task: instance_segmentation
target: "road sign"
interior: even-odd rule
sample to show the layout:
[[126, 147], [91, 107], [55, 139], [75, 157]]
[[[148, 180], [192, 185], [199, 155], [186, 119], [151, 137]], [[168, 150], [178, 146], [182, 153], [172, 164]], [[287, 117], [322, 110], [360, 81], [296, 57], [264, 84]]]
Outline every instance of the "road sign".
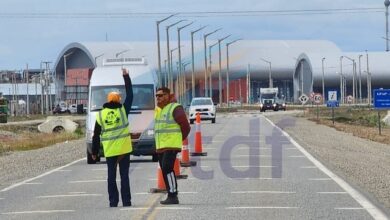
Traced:
[[337, 91], [328, 91], [328, 101], [337, 101]]
[[331, 108], [338, 107], [339, 107], [339, 103], [336, 99], [336, 101], [328, 101], [327, 103], [327, 107], [333, 107]]
[[321, 104], [322, 102], [322, 95], [320, 94], [315, 94], [314, 97], [314, 102], [317, 104]]
[[299, 100], [302, 104], [303, 106], [309, 99], [309, 98], [306, 94], [302, 94], [299, 98]]
[[347, 95], [347, 101], [348, 103], [352, 103], [354, 99], [353, 96], [349, 95], [348, 97]]
[[374, 92], [374, 108], [381, 109], [390, 109], [390, 89], [375, 89]]

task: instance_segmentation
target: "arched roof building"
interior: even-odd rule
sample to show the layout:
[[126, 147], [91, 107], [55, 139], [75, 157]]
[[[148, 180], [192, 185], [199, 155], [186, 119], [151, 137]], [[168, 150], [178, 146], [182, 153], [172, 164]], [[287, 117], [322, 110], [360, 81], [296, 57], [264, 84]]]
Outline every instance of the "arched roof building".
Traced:
[[[363, 97], [367, 96], [367, 72], [371, 73], [372, 83], [372, 88], [385, 87], [390, 84], [390, 54], [385, 52], [373, 52], [349, 53], [341, 51], [333, 42], [322, 40], [241, 40], [229, 46], [229, 76], [232, 81], [239, 79], [246, 80], [246, 75], [249, 70], [251, 81], [251, 96], [256, 98], [260, 87], [268, 87], [269, 69], [269, 63], [262, 61], [267, 59], [271, 64], [271, 74], [275, 86], [281, 88], [285, 97], [295, 101], [303, 93], [308, 94], [314, 92], [322, 93], [322, 76], [324, 72], [325, 90], [340, 90], [340, 75], [345, 81], [347, 95], [351, 93], [353, 77], [352, 70], [352, 62], [345, 57], [340, 60], [340, 56], [347, 56], [356, 61], [356, 72], [355, 83], [362, 83]], [[151, 68], [158, 72], [156, 42], [76, 42], [68, 45], [61, 51], [55, 63], [55, 69], [60, 89], [64, 86], [65, 69], [93, 69], [103, 64], [103, 60], [109, 58], [134, 57], [145, 57]], [[197, 89], [201, 91], [204, 87], [205, 59], [203, 41], [195, 41], [194, 46], [194, 64]], [[162, 73], [167, 68], [165, 62], [168, 54], [172, 54], [172, 70], [175, 77], [178, 61], [177, 51], [178, 42], [170, 41], [170, 53], [167, 52], [166, 42], [161, 41], [161, 55]], [[212, 62], [211, 68], [213, 83], [218, 80], [219, 70], [219, 57], [218, 44], [212, 48], [211, 58]], [[191, 52], [191, 42], [181, 41], [181, 48], [182, 63], [190, 63], [192, 59]], [[225, 78], [227, 66], [226, 42], [221, 42], [221, 69], [222, 77]], [[185, 74], [190, 82], [191, 76], [191, 68], [186, 67]], [[216, 41], [210, 40], [206, 44], [211, 45]], [[206, 60], [209, 66], [209, 54]], [[367, 69], [367, 53], [369, 65]], [[217, 88], [217, 85], [212, 87]]]

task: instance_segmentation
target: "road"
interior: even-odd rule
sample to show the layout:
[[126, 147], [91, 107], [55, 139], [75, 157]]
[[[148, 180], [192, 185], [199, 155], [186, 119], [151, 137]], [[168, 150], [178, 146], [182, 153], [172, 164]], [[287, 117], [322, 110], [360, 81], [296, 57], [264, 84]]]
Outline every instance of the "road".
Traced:
[[[170, 206], [160, 206], [159, 201], [165, 198], [165, 194], [152, 194], [148, 191], [156, 186], [156, 172], [157, 164], [135, 157], [130, 164], [130, 175], [133, 206], [128, 208], [109, 208], [106, 186], [106, 164], [87, 165], [84, 158], [72, 163], [0, 191], [0, 219], [149, 219], [321, 219], [388, 219], [385, 215], [360, 193], [317, 161], [298, 144], [274, 125], [261, 114], [247, 114], [225, 115], [217, 118], [217, 123], [202, 122], [203, 150], [209, 155], [202, 157], [191, 157], [198, 162], [196, 167], [182, 168], [182, 174], [188, 174], [188, 179], [178, 180], [180, 205]], [[194, 127], [190, 139], [190, 149], [194, 147], [193, 138]]]

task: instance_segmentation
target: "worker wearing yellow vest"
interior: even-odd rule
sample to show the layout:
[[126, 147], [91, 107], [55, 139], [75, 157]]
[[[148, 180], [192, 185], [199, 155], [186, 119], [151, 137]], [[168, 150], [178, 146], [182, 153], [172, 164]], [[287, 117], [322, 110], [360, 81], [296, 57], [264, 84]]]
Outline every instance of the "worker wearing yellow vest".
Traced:
[[173, 98], [168, 88], [163, 87], [158, 89], [156, 93], [157, 103], [158, 106], [155, 111], [155, 140], [159, 163], [163, 174], [163, 178], [166, 186], [168, 195], [166, 200], [159, 202], [164, 205], [175, 204], [179, 204], [176, 176], [174, 172], [174, 164], [177, 153], [181, 151], [182, 142], [188, 135], [190, 131], [190, 126], [184, 110], [182, 106], [174, 102], [172, 102]]
[[92, 154], [92, 159], [96, 160], [96, 156], [101, 143], [103, 145], [104, 155], [106, 158], [108, 174], [107, 181], [108, 185], [109, 203], [110, 207], [117, 207], [119, 202], [119, 195], [116, 180], [117, 165], [119, 164], [119, 171], [121, 179], [121, 196], [123, 206], [131, 206], [131, 197], [129, 179], [130, 153], [132, 152], [132, 144], [129, 130], [128, 113], [130, 111], [133, 99], [132, 83], [127, 69], [122, 69], [122, 72], [125, 84], [126, 92], [126, 98], [123, 106], [121, 103], [121, 97], [119, 93], [114, 91], [109, 93], [107, 96], [107, 103], [104, 104], [102, 109], [96, 117], [96, 121], [94, 130]]

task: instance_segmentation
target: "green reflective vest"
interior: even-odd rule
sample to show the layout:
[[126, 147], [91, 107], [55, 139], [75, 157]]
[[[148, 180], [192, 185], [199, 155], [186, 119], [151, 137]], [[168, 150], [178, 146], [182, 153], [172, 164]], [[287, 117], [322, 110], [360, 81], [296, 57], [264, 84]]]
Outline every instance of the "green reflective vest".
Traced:
[[154, 127], [155, 131], [155, 136], [156, 150], [165, 149], [163, 148], [176, 149], [181, 150], [182, 144], [182, 135], [180, 127], [176, 122], [173, 117], [173, 112], [176, 107], [181, 105], [175, 103], [170, 103], [162, 109], [160, 108], [156, 108], [155, 113], [155, 123]]
[[129, 125], [128, 120], [126, 116], [125, 108], [123, 107], [115, 109], [104, 108], [100, 111], [96, 120], [101, 127], [101, 131], [100, 140], [103, 146], [104, 152], [104, 157], [109, 157], [116, 156], [132, 152], [132, 144], [129, 129]]

